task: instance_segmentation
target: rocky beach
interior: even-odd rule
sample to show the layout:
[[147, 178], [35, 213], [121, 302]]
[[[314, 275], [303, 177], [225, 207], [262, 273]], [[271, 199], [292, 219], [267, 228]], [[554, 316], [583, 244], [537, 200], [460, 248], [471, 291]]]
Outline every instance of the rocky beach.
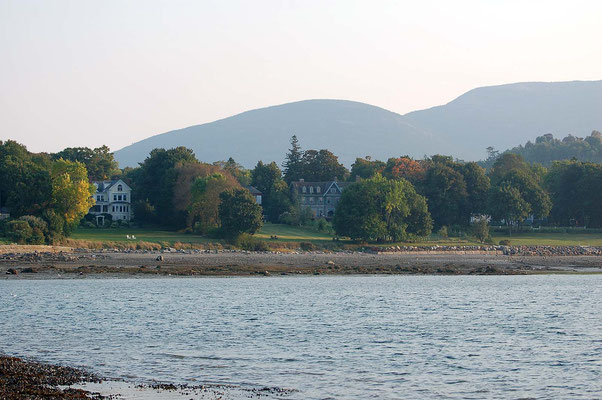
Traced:
[[97, 250], [44, 246], [6, 246], [0, 246], [0, 275], [6, 278], [31, 278], [38, 279], [61, 278], [144, 276], [238, 276], [350, 274], [514, 274], [551, 273], [602, 273], [602, 249], [595, 247], [569, 246], [450, 246], [374, 247], [356, 251], [329, 252], [325, 251], [299, 252], [253, 252], [230, 250], [184, 250], [166, 249], [159, 251], [133, 250]]

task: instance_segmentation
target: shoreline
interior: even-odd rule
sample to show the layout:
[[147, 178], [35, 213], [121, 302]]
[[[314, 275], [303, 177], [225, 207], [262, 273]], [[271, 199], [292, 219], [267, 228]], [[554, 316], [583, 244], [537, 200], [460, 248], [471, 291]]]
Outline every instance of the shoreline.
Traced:
[[6, 279], [50, 279], [100, 277], [214, 276], [350, 275], [378, 274], [383, 275], [397, 274], [402, 275], [518, 275], [552, 273], [602, 273], [602, 258], [597, 247], [591, 254], [581, 255], [577, 251], [592, 251], [587, 248], [562, 248], [565, 253], [577, 253], [572, 255], [554, 254], [552, 248], [531, 246], [522, 255], [517, 247], [504, 252], [497, 249], [479, 250], [465, 249], [435, 249], [427, 251], [341, 252], [286, 252], [208, 251], [196, 251], [171, 249], [160, 251], [118, 251], [75, 249], [62, 247], [54, 248], [47, 246], [0, 246], [0, 276]]

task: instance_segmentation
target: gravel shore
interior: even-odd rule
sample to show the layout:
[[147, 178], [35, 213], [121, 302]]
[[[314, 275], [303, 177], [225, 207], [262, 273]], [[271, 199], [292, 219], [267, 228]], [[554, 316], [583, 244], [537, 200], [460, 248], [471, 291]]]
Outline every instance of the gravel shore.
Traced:
[[108, 398], [99, 394], [80, 389], [61, 387], [88, 382], [100, 382], [99, 378], [83, 370], [74, 368], [40, 363], [32, 361], [27, 361], [19, 358], [0, 355], [0, 399], [7, 400], [36, 399], [104, 399]]
[[373, 252], [297, 252], [289, 253], [267, 252], [170, 250], [158, 252], [146, 251], [94, 251], [82, 249], [48, 249], [34, 250], [30, 247], [21, 249], [17, 246], [0, 246], [0, 275], [8, 279], [32, 278], [39, 279], [76, 277], [145, 276], [161, 275], [192, 276], [237, 276], [349, 274], [515, 274], [568, 272], [602, 273], [602, 258], [598, 249], [570, 248], [558, 250], [548, 247], [510, 248], [506, 251], [494, 248], [488, 250], [435, 248], [428, 250]]

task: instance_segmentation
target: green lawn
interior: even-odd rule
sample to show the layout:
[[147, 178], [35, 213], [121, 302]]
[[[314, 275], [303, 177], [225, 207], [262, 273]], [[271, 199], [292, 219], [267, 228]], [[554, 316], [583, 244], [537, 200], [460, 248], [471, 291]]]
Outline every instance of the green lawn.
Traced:
[[300, 241], [317, 242], [332, 241], [332, 236], [326, 233], [316, 231], [282, 224], [276, 224], [266, 223], [259, 232], [255, 234], [256, 237], [267, 240], [270, 240], [270, 236], [275, 235], [282, 241]]
[[103, 241], [126, 242], [133, 241], [128, 239], [126, 235], [134, 235], [137, 241], [154, 242], [154, 243], [163, 242], [176, 243], [174, 242], [191, 243], [200, 243], [217, 242], [218, 240], [212, 239], [202, 236], [168, 231], [134, 228], [101, 229], [87, 228], [78, 228], [71, 236], [72, 239], [78, 239], [96, 241]]
[[511, 245], [572, 245], [595, 246], [602, 246], [602, 234], [590, 233], [535, 233], [530, 233], [514, 234], [510, 236], [497, 233], [494, 236], [495, 244], [504, 239], [509, 240]]
[[[125, 242], [129, 241], [125, 235], [135, 235], [137, 240], [148, 242], [168, 242], [172, 244], [176, 242], [199, 244], [200, 243], [220, 242], [220, 240], [192, 234], [188, 234], [166, 231], [146, 229], [101, 229], [79, 228], [73, 234], [71, 238], [96, 241], [104, 241]], [[506, 239], [510, 241], [511, 245], [569, 245], [602, 246], [602, 234], [595, 234], [579, 233], [575, 234], [563, 233], [525, 233], [508, 236], [497, 232], [494, 236], [494, 243], [498, 244], [500, 240]], [[332, 235], [307, 229], [280, 224], [274, 224], [266, 223], [263, 227], [255, 236], [260, 239], [269, 240], [271, 235], [276, 235], [279, 241], [288, 242], [297, 242], [306, 241], [318, 244], [332, 241]], [[459, 239], [455, 238], [442, 239], [435, 234], [429, 241], [414, 243], [396, 243], [395, 245], [471, 245], [480, 244], [472, 238]], [[0, 243], [7, 242], [6, 238], [0, 238]], [[387, 247], [392, 244], [382, 244]]]
[[[200, 243], [220, 242], [220, 240], [203, 236], [167, 231], [135, 228], [100, 229], [88, 228], [78, 228], [71, 236], [72, 239], [99, 241], [128, 242], [127, 235], [134, 235], [138, 241], [152, 242], [156, 243], [161, 242], [168, 242], [172, 244], [176, 242], [199, 244]], [[267, 223], [263, 227], [255, 236], [261, 239], [270, 240], [270, 236], [275, 235], [282, 241], [309, 241], [314, 242], [331, 241], [333, 237], [327, 234], [301, 228], [293, 227], [282, 224], [271, 224]]]

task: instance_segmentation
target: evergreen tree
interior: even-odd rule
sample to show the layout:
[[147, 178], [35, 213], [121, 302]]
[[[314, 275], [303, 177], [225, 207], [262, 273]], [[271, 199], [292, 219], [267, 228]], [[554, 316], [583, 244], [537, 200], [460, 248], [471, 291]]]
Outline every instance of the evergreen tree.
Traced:
[[293, 135], [290, 142], [291, 146], [287, 155], [286, 154], [286, 159], [283, 165], [284, 173], [284, 179], [287, 184], [289, 184], [293, 181], [296, 181], [302, 178], [303, 166], [303, 153], [300, 146], [296, 135]]

